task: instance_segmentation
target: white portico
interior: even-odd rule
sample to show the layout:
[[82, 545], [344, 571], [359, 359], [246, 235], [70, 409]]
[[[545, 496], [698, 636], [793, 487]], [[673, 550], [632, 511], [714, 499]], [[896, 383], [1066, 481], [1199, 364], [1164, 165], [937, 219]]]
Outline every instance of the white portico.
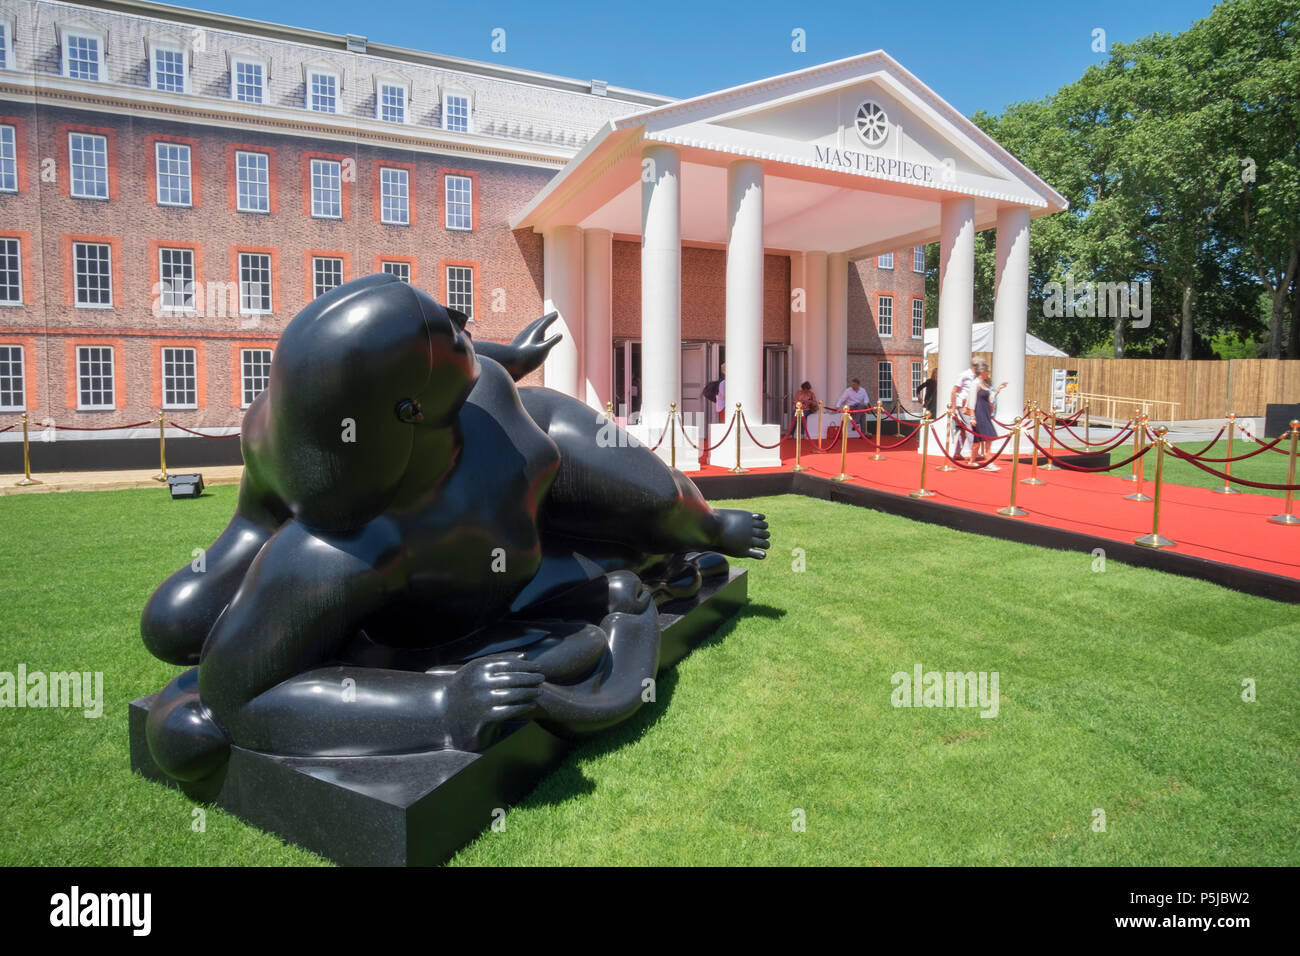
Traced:
[[[663, 431], [671, 404], [682, 402], [682, 245], [688, 243], [725, 250], [726, 422], [708, 427], [716, 442], [741, 405], [748, 428], [740, 439], [743, 465], [776, 464], [779, 423], [763, 421], [764, 256], [785, 255], [790, 262], [790, 340], [794, 381], [809, 379], [817, 393], [833, 401], [843, 387], [847, 367], [850, 263], [859, 258], [940, 241], [939, 402], [970, 360], [974, 297], [974, 234], [986, 228], [998, 229], [994, 375], [1009, 382], [1002, 407], [1019, 409], [1023, 403], [1030, 218], [1066, 209], [1065, 200], [884, 52], [877, 51], [644, 111], [610, 123], [511, 221], [512, 228], [530, 228], [544, 235], [546, 305], [560, 313], [565, 342], [554, 350], [545, 367], [545, 383], [600, 408], [612, 399], [610, 305], [621, 294], [611, 274], [611, 240], [640, 241], [641, 425], [632, 432], [652, 445]], [[688, 442], [677, 440], [678, 468], [696, 465]], [[734, 431], [718, 461], [734, 462]], [[698, 423], [690, 423], [684, 437], [699, 444]]]

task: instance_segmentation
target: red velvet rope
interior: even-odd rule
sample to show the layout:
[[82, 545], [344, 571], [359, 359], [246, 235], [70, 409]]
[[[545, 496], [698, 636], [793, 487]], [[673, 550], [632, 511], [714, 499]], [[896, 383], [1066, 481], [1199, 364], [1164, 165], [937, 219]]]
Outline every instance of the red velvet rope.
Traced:
[[1061, 468], [1068, 470], [1087, 473], [1098, 473], [1116, 470], [1130, 464], [1137, 459], [1148, 453], [1154, 447], [1154, 443], [1145, 445], [1141, 451], [1134, 454], [1120, 462], [1102, 467], [1092, 467], [1076, 465], [1064, 461], [1051, 454], [1033, 439], [1031, 434], [1027, 430], [1026, 437], [1032, 446], [1056, 465]]
[[1220, 439], [1225, 431], [1227, 426], [1225, 424], [1219, 431], [1213, 439], [1204, 447], [1200, 451], [1193, 453], [1194, 457], [1200, 458], [1216, 444]]
[[[1097, 442], [1091, 442], [1078, 435], [1074, 430], [1067, 425], [1065, 428], [1076, 440], [1088, 447], [1098, 447], [1115, 442], [1116, 444], [1121, 443], [1123, 439], [1120, 439], [1116, 436]], [[1132, 433], [1132, 418], [1120, 429], [1125, 438]]]
[[1004, 453], [1007, 443], [1014, 437], [1011, 433], [1003, 438], [1002, 445], [998, 450], [991, 455], [981, 464], [975, 465], [971, 465], [960, 462], [950, 456], [947, 450], [942, 443], [938, 443], [943, 455], [954, 465], [959, 468], [967, 470], [981, 470], [996, 462], [997, 457]]
[[[1265, 445], [1264, 441], [1255, 436], [1245, 428], [1239, 426], [1241, 432], [1250, 439], [1261, 445]], [[1288, 430], [1278, 437], [1280, 438], [1265, 447], [1273, 447], [1283, 438], [1290, 434]], [[1289, 450], [1274, 448], [1272, 449], [1281, 454], [1289, 454]]]
[[1300, 484], [1292, 485], [1256, 482], [1229, 475], [1207, 466], [1187, 453], [1171, 445], [1169, 449], [1171, 454], [1180, 459], [1191, 463], [1202, 470], [1223, 480], [1259, 489], [1281, 491], [1295, 491], [1300, 490]]
[[52, 428], [66, 431], [77, 430], [98, 431], [131, 429], [156, 424], [156, 420], [151, 419], [146, 421], [132, 424], [112, 426], [61, 426], [51, 422], [43, 423], [34, 423], [38, 429]]
[[11, 430], [17, 427], [19, 423], [15, 423], [17, 424], [12, 424], [3, 428], [0, 428], [0, 434]]
[[738, 416], [741, 420], [742, 426], [752, 442], [759, 447], [765, 449], [770, 450], [775, 449], [780, 447], [782, 439], [778, 437], [778, 442], [770, 445], [759, 442], [753, 434], [749, 427], [748, 423], [744, 416], [743, 409], [738, 412]]
[[699, 450], [706, 454], [710, 454], [722, 446], [729, 436], [735, 424], [737, 416], [733, 415], [729, 422], [726, 430], [717, 443], [710, 445], [706, 443], [704, 448]]
[[174, 421], [168, 420], [167, 425], [196, 436], [207, 438], [223, 438], [238, 437], [238, 433], [231, 435], [212, 435], [200, 432], [180, 425]]
[[[1265, 444], [1260, 442], [1260, 447], [1252, 451], [1245, 454], [1228, 458], [1209, 458], [1199, 454], [1196, 456], [1200, 461], [1219, 463], [1230, 463], [1251, 458], [1271, 449], [1288, 437], [1285, 433], [1272, 442]], [[1289, 451], [1284, 451], [1283, 454], [1289, 454]]]
[[1112, 438], [1110, 443], [1086, 443], [1085, 449], [1076, 449], [1069, 446], [1057, 435], [1057, 441], [1061, 448], [1072, 453], [1081, 455], [1100, 454], [1105, 454], [1126, 443], [1127, 439], [1132, 434], [1130, 429]]
[[[877, 443], [875, 439], [863, 433], [852, 418], [849, 418], [850, 424], [860, 437], [869, 442], [879, 450], [890, 450], [900, 447], [908, 442], [914, 437], [921, 426], [918, 425], [913, 428], [912, 432], [897, 442], [886, 444]], [[907, 424], [900, 421], [899, 424]]]

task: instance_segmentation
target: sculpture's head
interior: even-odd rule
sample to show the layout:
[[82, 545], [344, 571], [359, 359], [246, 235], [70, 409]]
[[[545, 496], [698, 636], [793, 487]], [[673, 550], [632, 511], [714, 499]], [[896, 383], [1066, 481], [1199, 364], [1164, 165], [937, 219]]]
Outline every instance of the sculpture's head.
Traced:
[[291, 321], [278, 342], [265, 395], [268, 457], [259, 464], [265, 478], [298, 518], [313, 526], [335, 529], [354, 527], [382, 511], [398, 488], [410, 464], [416, 428], [447, 428], [454, 422], [478, 375], [478, 363], [469, 338], [463, 331], [465, 316], [445, 308], [420, 290], [389, 275], [373, 275], [347, 283], [316, 299]]

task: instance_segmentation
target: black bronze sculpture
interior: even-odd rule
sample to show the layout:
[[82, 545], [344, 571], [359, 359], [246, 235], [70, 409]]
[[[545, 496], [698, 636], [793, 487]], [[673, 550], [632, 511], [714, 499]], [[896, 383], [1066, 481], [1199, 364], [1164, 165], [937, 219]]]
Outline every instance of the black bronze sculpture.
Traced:
[[141, 630], [149, 651], [165, 661], [190, 667], [153, 698], [146, 725], [148, 748], [159, 767], [178, 781], [198, 781], [221, 769], [231, 746], [289, 756], [353, 756], [484, 750], [506, 724], [533, 719], [554, 733], [582, 734], [610, 726], [635, 711], [660, 658], [656, 602], [691, 595], [706, 576], [727, 572], [726, 556], [762, 558], [769, 542], [764, 516], [709, 507], [691, 482], [582, 403], [549, 389], [516, 387], [516, 381], [539, 366], [558, 337], [545, 338], [553, 315], [535, 321], [509, 345], [470, 342], [463, 317], [391, 275], [355, 280], [316, 300], [287, 326], [276, 351], [269, 386], [246, 413], [242, 442], [245, 470], [234, 517], [197, 566], [184, 566], [158, 588], [145, 609]]

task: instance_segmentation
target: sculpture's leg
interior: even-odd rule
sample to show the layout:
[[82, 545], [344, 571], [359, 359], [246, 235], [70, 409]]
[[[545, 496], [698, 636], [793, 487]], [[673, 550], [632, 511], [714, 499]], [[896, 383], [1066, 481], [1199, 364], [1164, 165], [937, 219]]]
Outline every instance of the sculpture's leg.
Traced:
[[673, 553], [692, 550], [717, 550], [732, 556], [762, 558], [770, 536], [763, 516], [737, 510], [713, 510], [688, 478], [665, 464], [651, 452], [585, 404], [550, 389], [522, 388], [518, 393], [528, 413], [559, 447], [562, 461], [544, 507], [547, 527], [565, 535], [621, 544], [650, 553]]
[[170, 663], [190, 666], [198, 662], [203, 643], [215, 622], [238, 588], [249, 566], [274, 530], [274, 526], [247, 516], [247, 509], [241, 507], [219, 537], [190, 563], [177, 571], [155, 590], [143, 612], [141, 627], [144, 643], [153, 655]]

